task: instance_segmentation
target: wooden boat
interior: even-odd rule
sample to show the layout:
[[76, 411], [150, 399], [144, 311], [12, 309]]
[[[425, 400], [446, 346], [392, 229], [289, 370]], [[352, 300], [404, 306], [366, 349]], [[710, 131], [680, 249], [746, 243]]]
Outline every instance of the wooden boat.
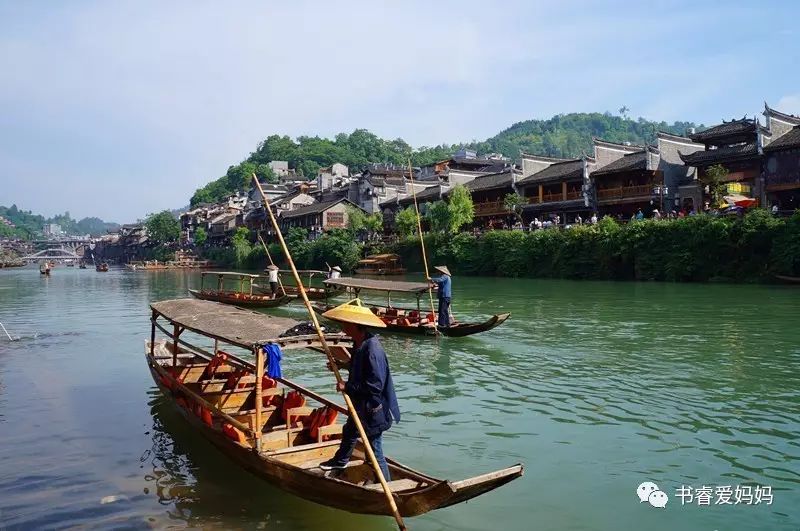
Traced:
[[400, 256], [395, 254], [381, 254], [368, 256], [364, 259], [359, 261], [355, 270], [355, 274], [382, 275], [400, 275], [406, 273], [406, 268], [402, 267], [400, 260]]
[[166, 270], [171, 268], [168, 264], [164, 262], [152, 261], [132, 261], [125, 265], [126, 269], [131, 271], [148, 270]]
[[99, 272], [107, 272], [109, 269], [109, 265], [105, 262], [103, 262], [99, 264], [96, 264], [96, 271]]
[[[294, 299], [284, 294], [274, 298], [269, 295], [254, 293], [255, 281], [266, 278], [259, 275], [233, 272], [201, 272], [201, 290], [190, 289], [188, 293], [199, 299], [224, 303], [243, 307], [258, 308], [271, 308], [287, 304]], [[217, 277], [217, 289], [205, 289], [206, 277], [209, 275]], [[238, 290], [225, 289], [225, 281], [238, 281]]]
[[[381, 291], [387, 293], [387, 305], [383, 306], [367, 304], [371, 311], [381, 318], [387, 326], [386, 330], [390, 331], [420, 335], [435, 335], [436, 331], [434, 326], [437, 316], [430, 311], [422, 309], [421, 297], [429, 291], [428, 283], [393, 281], [342, 277], [334, 280], [326, 280], [325, 284], [334, 284], [352, 290], [357, 298], [362, 289]], [[487, 321], [470, 323], [460, 322], [451, 323], [450, 327], [437, 329], [443, 335], [453, 337], [462, 337], [490, 330], [500, 325], [510, 317], [510, 313], [493, 314]], [[407, 293], [416, 296], [416, 308], [407, 308], [392, 306], [391, 293]], [[313, 307], [319, 314], [333, 307], [329, 305], [317, 305]]]
[[800, 277], [796, 277], [783, 275], [774, 275], [775, 278], [780, 281], [784, 283], [791, 284], [800, 284]]
[[[339, 445], [342, 423], [326, 424], [318, 429], [314, 438], [307, 417], [313, 409], [306, 405], [288, 409], [271, 404], [300, 397], [340, 416], [347, 416], [347, 410], [342, 406], [287, 379], [276, 378], [277, 387], [268, 388], [253, 374], [263, 374], [264, 358], [261, 346], [267, 343], [278, 343], [282, 349], [319, 348], [317, 336], [282, 336], [299, 322], [205, 301], [183, 299], [152, 303], [151, 338], [145, 344], [145, 354], [152, 377], [161, 392], [193, 427], [230, 459], [284, 491], [317, 503], [355, 513], [391, 515], [381, 484], [375, 484], [372, 469], [365, 461], [363, 446], [359, 443], [347, 468], [336, 472], [324, 472], [319, 467], [320, 463], [332, 457]], [[460, 481], [438, 479], [387, 458], [392, 480], [388, 483], [402, 516], [414, 516], [469, 500], [520, 477], [524, 473], [522, 464]], [[179, 338], [187, 330], [214, 340], [214, 352], [207, 352]], [[330, 333], [325, 340], [347, 356], [346, 337]], [[256, 358], [256, 366], [233, 353], [219, 351], [219, 343], [233, 349], [242, 349]], [[156, 342], [156, 328], [167, 336]]]
[[[323, 281], [321, 286], [315, 286], [311, 284], [314, 277], [326, 279], [328, 275], [327, 272], [318, 270], [299, 270], [298, 273], [302, 276], [307, 275], [308, 281], [303, 285], [309, 300], [324, 300], [340, 294], [345, 291], [345, 288], [337, 285], [326, 285]], [[299, 291], [296, 285], [283, 283], [283, 293], [287, 296], [291, 297], [295, 299], [299, 298]], [[268, 283], [262, 284], [254, 284], [254, 289], [259, 293], [271, 294], [271, 288]], [[280, 270], [280, 274], [292, 275], [292, 272], [287, 270]]]

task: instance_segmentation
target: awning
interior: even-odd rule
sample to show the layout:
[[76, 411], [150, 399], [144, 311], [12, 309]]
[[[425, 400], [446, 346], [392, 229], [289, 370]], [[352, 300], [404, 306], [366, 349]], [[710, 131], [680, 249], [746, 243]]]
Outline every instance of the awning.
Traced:
[[341, 278], [325, 280], [324, 283], [330, 285], [335, 285], [355, 289], [364, 289], [389, 292], [422, 293], [428, 291], [429, 287], [428, 283], [400, 281], [394, 281], [345, 277], [339, 277]]
[[170, 322], [192, 331], [248, 349], [257, 344], [264, 344], [272, 341], [301, 323], [292, 319], [272, 316], [216, 302], [192, 299], [175, 299], [152, 303], [151, 308]]

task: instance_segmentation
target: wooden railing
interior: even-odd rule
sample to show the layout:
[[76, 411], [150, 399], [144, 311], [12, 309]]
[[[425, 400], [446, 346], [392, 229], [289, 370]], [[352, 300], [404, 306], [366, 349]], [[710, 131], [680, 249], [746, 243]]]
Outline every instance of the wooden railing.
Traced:
[[653, 195], [654, 189], [654, 185], [638, 185], [636, 186], [624, 186], [602, 189], [598, 190], [597, 193], [598, 200], [603, 200], [623, 198], [631, 197], [648, 196]]
[[[543, 194], [541, 202], [537, 195], [528, 198], [528, 204], [535, 204], [565, 201], [563, 193], [559, 192], [557, 193], [553, 193]], [[567, 193], [566, 200], [574, 200], [583, 198], [582, 191], [572, 191]]]

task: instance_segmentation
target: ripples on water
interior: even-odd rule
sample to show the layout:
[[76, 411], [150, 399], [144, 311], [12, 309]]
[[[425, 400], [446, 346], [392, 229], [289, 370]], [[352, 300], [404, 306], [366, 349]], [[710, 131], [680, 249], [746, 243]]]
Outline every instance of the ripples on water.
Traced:
[[[772, 287], [574, 282], [456, 278], [454, 309], [459, 318], [479, 318], [498, 311], [512, 311], [512, 318], [495, 331], [471, 338], [434, 340], [385, 336], [404, 419], [385, 436], [388, 454], [430, 474], [459, 479], [524, 461], [525, 477], [472, 502], [412, 520], [413, 529], [487, 529], [503, 522], [503, 529], [798, 529], [800, 525], [800, 350], [796, 328], [800, 290]], [[392, 529], [391, 520], [349, 515], [292, 498], [237, 468], [193, 433], [171, 406], [155, 394], [141, 354], [148, 331], [148, 302], [183, 295], [193, 279], [187, 274], [112, 271], [106, 275], [88, 271], [57, 269], [51, 279], [41, 279], [30, 269], [1, 273], [0, 320], [19, 341], [0, 341], [0, 528], [200, 526], [214, 528], [347, 529]], [[682, 507], [673, 496], [665, 512], [639, 505], [634, 490], [642, 480], [654, 480], [671, 495], [679, 485], [771, 484], [776, 498], [772, 507]], [[331, 379], [317, 353], [296, 353], [286, 359], [286, 373], [331, 397]], [[281, 314], [303, 318], [302, 307], [282, 308]]]

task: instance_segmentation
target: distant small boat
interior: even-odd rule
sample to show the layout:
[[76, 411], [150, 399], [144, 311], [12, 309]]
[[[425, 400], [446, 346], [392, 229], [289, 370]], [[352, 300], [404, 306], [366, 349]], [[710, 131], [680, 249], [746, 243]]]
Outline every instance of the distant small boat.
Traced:
[[79, 264], [79, 268], [82, 269], [87, 269], [87, 267], [86, 265], [82, 260]]
[[381, 254], [368, 256], [364, 259], [359, 261], [354, 272], [357, 274], [382, 275], [400, 275], [406, 273], [406, 268], [402, 267], [400, 256], [395, 254]]
[[774, 277], [784, 283], [791, 284], [800, 284], [800, 277], [796, 277], [783, 275], [774, 275]]
[[[259, 308], [271, 308], [287, 304], [294, 299], [284, 294], [280, 294], [274, 298], [268, 295], [254, 293], [254, 289], [258, 286], [254, 281], [265, 278], [258, 275], [234, 272], [202, 272], [200, 290], [189, 289], [189, 293], [198, 299], [223, 303], [242, 307]], [[216, 289], [207, 289], [206, 284], [206, 277], [210, 275], [217, 278]], [[236, 284], [239, 289], [225, 289], [225, 281]]]
[[103, 263], [96, 265], [96, 271], [99, 272], [107, 272], [109, 269], [108, 263], [104, 262]]

